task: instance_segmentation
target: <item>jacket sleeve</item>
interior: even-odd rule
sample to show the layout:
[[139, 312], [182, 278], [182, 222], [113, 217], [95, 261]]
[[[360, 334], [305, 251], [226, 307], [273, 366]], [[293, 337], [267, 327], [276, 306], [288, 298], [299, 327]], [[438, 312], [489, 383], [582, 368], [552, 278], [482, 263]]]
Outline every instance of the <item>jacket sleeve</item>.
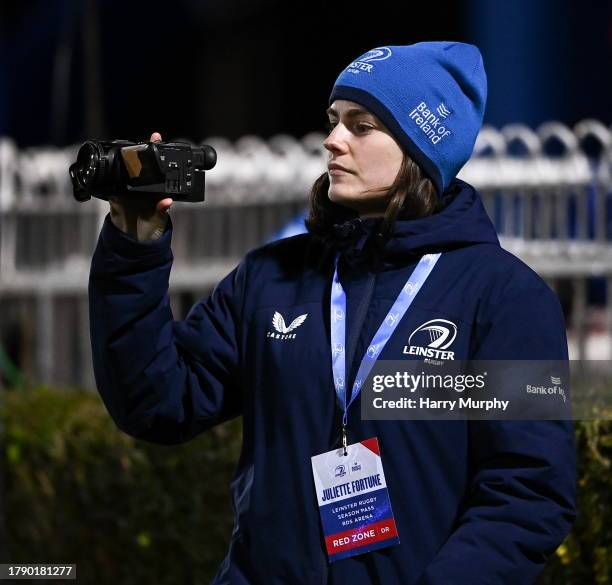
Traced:
[[[454, 531], [416, 583], [420, 585], [517, 585], [529, 585], [535, 583], [547, 560], [568, 534], [575, 517], [575, 447], [572, 420], [542, 420], [520, 421], [480, 420], [468, 422], [468, 428], [472, 469], [470, 489], [465, 506], [456, 523]], [[485, 324], [486, 332], [474, 352], [473, 360], [567, 360], [567, 346], [563, 316], [556, 296], [543, 282], [540, 287], [527, 291], [518, 291], [491, 307], [491, 315]]]
[[209, 297], [194, 305], [185, 321], [174, 321], [168, 297], [168, 284], [173, 258], [170, 246], [173, 225], [170, 220], [160, 240], [139, 242], [127, 236], [114, 226], [107, 215], [93, 256], [89, 281], [90, 328], [95, 379], [102, 398], [112, 418], [120, 429], [134, 437], [161, 444], [174, 444], [184, 442], [216, 424], [241, 414], [239, 333], [244, 285], [245, 263], [241, 264], [220, 282]]

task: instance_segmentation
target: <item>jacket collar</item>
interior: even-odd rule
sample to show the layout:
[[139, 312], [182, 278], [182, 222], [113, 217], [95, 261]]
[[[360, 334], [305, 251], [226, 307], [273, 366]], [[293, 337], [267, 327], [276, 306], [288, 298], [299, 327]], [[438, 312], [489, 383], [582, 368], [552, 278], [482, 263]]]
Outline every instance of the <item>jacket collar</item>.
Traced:
[[327, 251], [333, 254], [339, 253], [344, 261], [349, 265], [366, 267], [371, 266], [385, 267], [413, 261], [425, 253], [443, 251], [480, 243], [500, 244], [495, 229], [485, 210], [480, 197], [475, 188], [461, 180], [455, 178], [443, 195], [442, 208], [438, 213], [423, 218], [410, 220], [397, 220], [390, 238], [384, 239], [380, 232], [382, 218], [359, 218], [353, 210], [343, 209], [339, 212], [330, 232], [324, 240]]

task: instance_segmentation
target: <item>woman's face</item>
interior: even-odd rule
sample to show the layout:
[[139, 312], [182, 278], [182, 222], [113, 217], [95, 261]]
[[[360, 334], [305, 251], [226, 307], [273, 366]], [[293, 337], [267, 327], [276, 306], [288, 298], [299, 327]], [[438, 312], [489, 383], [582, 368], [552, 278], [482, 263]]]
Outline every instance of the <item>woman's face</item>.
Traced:
[[[383, 215], [387, 205], [386, 192], [397, 176], [404, 154], [396, 140], [376, 116], [357, 103], [346, 100], [335, 100], [327, 111], [329, 120], [330, 132], [323, 144], [330, 154], [328, 158], [328, 172], [330, 183], [328, 194], [330, 201], [355, 209], [361, 217]], [[346, 170], [335, 169], [333, 165], [339, 165]]]

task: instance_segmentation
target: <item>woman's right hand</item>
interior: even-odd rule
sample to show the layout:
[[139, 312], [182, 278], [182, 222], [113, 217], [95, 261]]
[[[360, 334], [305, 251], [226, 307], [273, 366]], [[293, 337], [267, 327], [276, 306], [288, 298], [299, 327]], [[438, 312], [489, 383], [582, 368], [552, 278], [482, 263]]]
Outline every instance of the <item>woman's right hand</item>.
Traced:
[[[163, 234], [168, 218], [168, 212], [173, 202], [172, 198], [167, 198], [157, 201], [146, 199], [132, 199], [113, 197], [109, 197], [111, 220], [116, 227], [134, 239], [141, 241], [158, 239]], [[155, 131], [149, 139], [153, 142], [161, 141], [161, 135]]]

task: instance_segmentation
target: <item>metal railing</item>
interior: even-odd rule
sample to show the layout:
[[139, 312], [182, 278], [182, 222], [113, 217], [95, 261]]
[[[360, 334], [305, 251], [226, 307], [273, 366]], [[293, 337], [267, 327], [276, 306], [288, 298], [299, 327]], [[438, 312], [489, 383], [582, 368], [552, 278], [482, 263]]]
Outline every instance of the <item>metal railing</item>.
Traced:
[[[458, 176], [478, 187], [503, 246], [528, 264], [554, 286], [570, 283], [571, 331], [576, 341], [575, 357], [587, 356], [587, 279], [601, 276], [607, 281], [605, 327], [612, 334], [612, 133], [596, 120], [584, 120], [571, 129], [553, 121], [534, 130], [520, 124], [498, 129], [484, 126], [478, 137], [472, 158]], [[73, 200], [67, 170], [76, 155], [77, 147], [64, 149], [40, 148], [21, 151], [8, 139], [0, 139], [0, 297], [3, 309], [0, 324], [1, 341], [10, 336], [19, 340], [22, 366], [30, 379], [93, 387], [88, 325], [87, 282], [91, 257], [108, 204], [96, 198], [82, 205]], [[311, 185], [325, 169], [324, 135], [312, 133], [299, 140], [283, 134], [266, 141], [254, 136], [246, 136], [234, 143], [218, 137], [204, 140], [218, 151], [218, 165], [206, 175], [206, 201], [204, 205], [175, 203], [172, 210], [175, 264], [171, 276], [171, 300], [177, 319], [183, 316], [193, 300], [203, 295], [230, 270], [248, 250], [259, 245], [304, 209]]]

